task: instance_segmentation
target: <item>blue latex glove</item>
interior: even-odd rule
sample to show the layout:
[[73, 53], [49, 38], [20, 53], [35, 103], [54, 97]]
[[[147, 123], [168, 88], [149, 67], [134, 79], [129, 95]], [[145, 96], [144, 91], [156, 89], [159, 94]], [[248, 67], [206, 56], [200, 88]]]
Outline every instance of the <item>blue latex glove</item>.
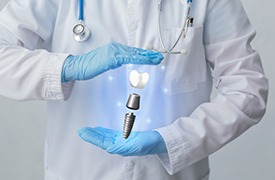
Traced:
[[62, 72], [62, 82], [66, 82], [76, 80], [87, 80], [92, 78], [108, 70], [117, 68], [124, 64], [139, 64], [156, 65], [160, 63], [163, 58], [162, 54], [154, 51], [150, 51], [137, 48], [133, 47], [126, 46], [118, 43], [113, 42], [93, 50], [85, 54], [76, 56], [70, 55], [65, 61], [63, 65]]
[[152, 154], [156, 154], [167, 153], [166, 145], [162, 137], [158, 132], [154, 131], [135, 132], [131, 132], [130, 136], [126, 139], [123, 138], [122, 132], [120, 132], [100, 127], [93, 128], [85, 127], [87, 128], [80, 129], [78, 133], [81, 138], [85, 141], [95, 145], [101, 148], [111, 154], [117, 154], [123, 156], [142, 156]]

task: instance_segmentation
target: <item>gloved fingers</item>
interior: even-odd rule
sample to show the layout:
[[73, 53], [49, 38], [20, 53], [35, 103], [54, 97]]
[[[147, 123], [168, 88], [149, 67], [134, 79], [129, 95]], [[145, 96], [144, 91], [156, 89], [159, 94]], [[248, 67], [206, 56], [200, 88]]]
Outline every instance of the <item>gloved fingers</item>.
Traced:
[[111, 147], [106, 149], [107, 152], [111, 154], [115, 154], [126, 157], [129, 156], [141, 156], [143, 155], [139, 153], [139, 149], [135, 146], [133, 147], [125, 146], [127, 147], [123, 146], [119, 145], [121, 146], [111, 146]]
[[166, 153], [167, 151], [165, 143], [161, 136], [158, 132], [154, 131], [148, 131], [144, 132], [132, 132], [128, 139], [124, 140], [123, 140], [117, 138], [113, 145], [109, 147], [105, 150], [112, 154], [118, 154], [122, 156], [142, 156], [152, 154], [157, 154]]
[[135, 64], [141, 64], [156, 65], [160, 64], [161, 60], [162, 62], [163, 57], [160, 53], [154, 52], [155, 53], [142, 54], [138, 54], [132, 55], [128, 58], [130, 58], [130, 63]]
[[92, 78], [111, 69], [115, 69], [125, 64], [137, 64], [156, 65], [160, 63], [163, 59], [163, 55], [161, 53], [149, 50], [146, 50], [139, 48], [127, 46], [114, 42], [113, 42], [93, 50], [85, 54], [73, 56], [73, 55], [68, 56], [62, 67], [62, 82], [66, 82], [76, 80], [87, 80]]
[[155, 51], [138, 48], [124, 45], [119, 43], [113, 42], [110, 45], [115, 53], [114, 52], [115, 59], [117, 59], [121, 60], [120, 65], [125, 64], [142, 64], [155, 65], [159, 64], [162, 60], [163, 59], [163, 55], [160, 53]]
[[129, 51], [125, 53], [129, 54], [138, 55], [145, 57], [154, 58], [161, 58], [163, 57], [161, 53], [155, 51], [143, 49], [134, 47], [129, 47], [128, 50]]
[[78, 131], [79, 136], [85, 141], [97, 146], [105, 150], [110, 146], [112, 145], [115, 139], [115, 132], [111, 132], [106, 130], [107, 129], [93, 128], [85, 127], [87, 128], [83, 128]]
[[156, 65], [160, 63], [163, 59], [163, 55], [161, 53], [149, 50], [146, 50], [138, 48], [133, 47], [129, 47], [127, 53], [126, 51], [125, 57], [126, 61], [129, 61], [126, 63], [137, 64], [141, 64]]
[[131, 143], [133, 142], [128, 141], [128, 142], [121, 137], [120, 140], [122, 141], [117, 142], [117, 141], [106, 149], [107, 152], [111, 154], [117, 154], [123, 156], [136, 156], [141, 155], [137, 152], [139, 151], [138, 147], [140, 147], [136, 144]]
[[91, 128], [87, 127], [79, 130], [79, 135], [83, 140], [95, 145], [107, 151], [108, 153], [121, 155], [122, 156], [142, 156], [152, 154], [157, 154], [166, 153], [167, 151], [165, 143], [163, 139], [159, 133], [155, 131], [136, 132], [132, 132], [128, 139], [124, 140], [122, 133], [114, 130], [108, 129], [101, 127]]
[[99, 127], [92, 128], [94, 129], [92, 130], [100, 134], [101, 134], [106, 137], [113, 137], [118, 136], [116, 135], [120, 132], [113, 130], [101, 127], [97, 126]]
[[143, 145], [138, 142], [137, 139], [139, 138], [138, 135], [141, 132], [132, 132], [129, 138], [128, 139], [124, 139], [122, 135], [117, 137], [114, 143], [106, 149], [107, 152], [111, 154], [117, 154], [123, 156], [138, 156], [143, 155], [140, 153], [140, 149], [141, 151]]

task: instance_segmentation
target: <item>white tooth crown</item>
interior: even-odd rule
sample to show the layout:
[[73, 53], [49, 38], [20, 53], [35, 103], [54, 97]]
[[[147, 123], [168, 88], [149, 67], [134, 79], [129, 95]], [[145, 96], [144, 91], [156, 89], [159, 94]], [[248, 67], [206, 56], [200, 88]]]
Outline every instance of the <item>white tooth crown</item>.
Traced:
[[134, 70], [133, 69], [130, 73], [130, 80], [131, 86], [138, 89], [142, 89], [147, 85], [149, 78], [149, 74], [147, 73], [139, 73], [138, 71]]

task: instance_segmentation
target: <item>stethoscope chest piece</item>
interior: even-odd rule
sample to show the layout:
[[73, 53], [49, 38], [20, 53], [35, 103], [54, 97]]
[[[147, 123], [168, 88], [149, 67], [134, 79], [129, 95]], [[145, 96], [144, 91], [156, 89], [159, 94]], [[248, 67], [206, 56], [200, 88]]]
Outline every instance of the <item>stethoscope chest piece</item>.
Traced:
[[88, 27], [84, 25], [83, 21], [81, 21], [73, 27], [73, 34], [74, 38], [77, 42], [81, 42], [86, 40], [90, 37], [91, 33], [89, 28]]

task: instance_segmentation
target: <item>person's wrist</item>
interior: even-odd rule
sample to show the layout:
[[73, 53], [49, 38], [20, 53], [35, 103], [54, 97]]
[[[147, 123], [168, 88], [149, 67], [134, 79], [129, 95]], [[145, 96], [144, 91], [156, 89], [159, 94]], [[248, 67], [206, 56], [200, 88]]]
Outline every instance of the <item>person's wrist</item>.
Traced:
[[67, 82], [75, 80], [74, 77], [74, 64], [73, 66], [75, 56], [71, 55], [69, 55], [64, 62], [62, 67], [61, 78], [61, 82], [63, 83], [67, 83]]
[[166, 153], [167, 153], [167, 148], [164, 140], [160, 133], [157, 131], [152, 131], [158, 136], [159, 142], [158, 144], [159, 148], [159, 153], [157, 154]]

